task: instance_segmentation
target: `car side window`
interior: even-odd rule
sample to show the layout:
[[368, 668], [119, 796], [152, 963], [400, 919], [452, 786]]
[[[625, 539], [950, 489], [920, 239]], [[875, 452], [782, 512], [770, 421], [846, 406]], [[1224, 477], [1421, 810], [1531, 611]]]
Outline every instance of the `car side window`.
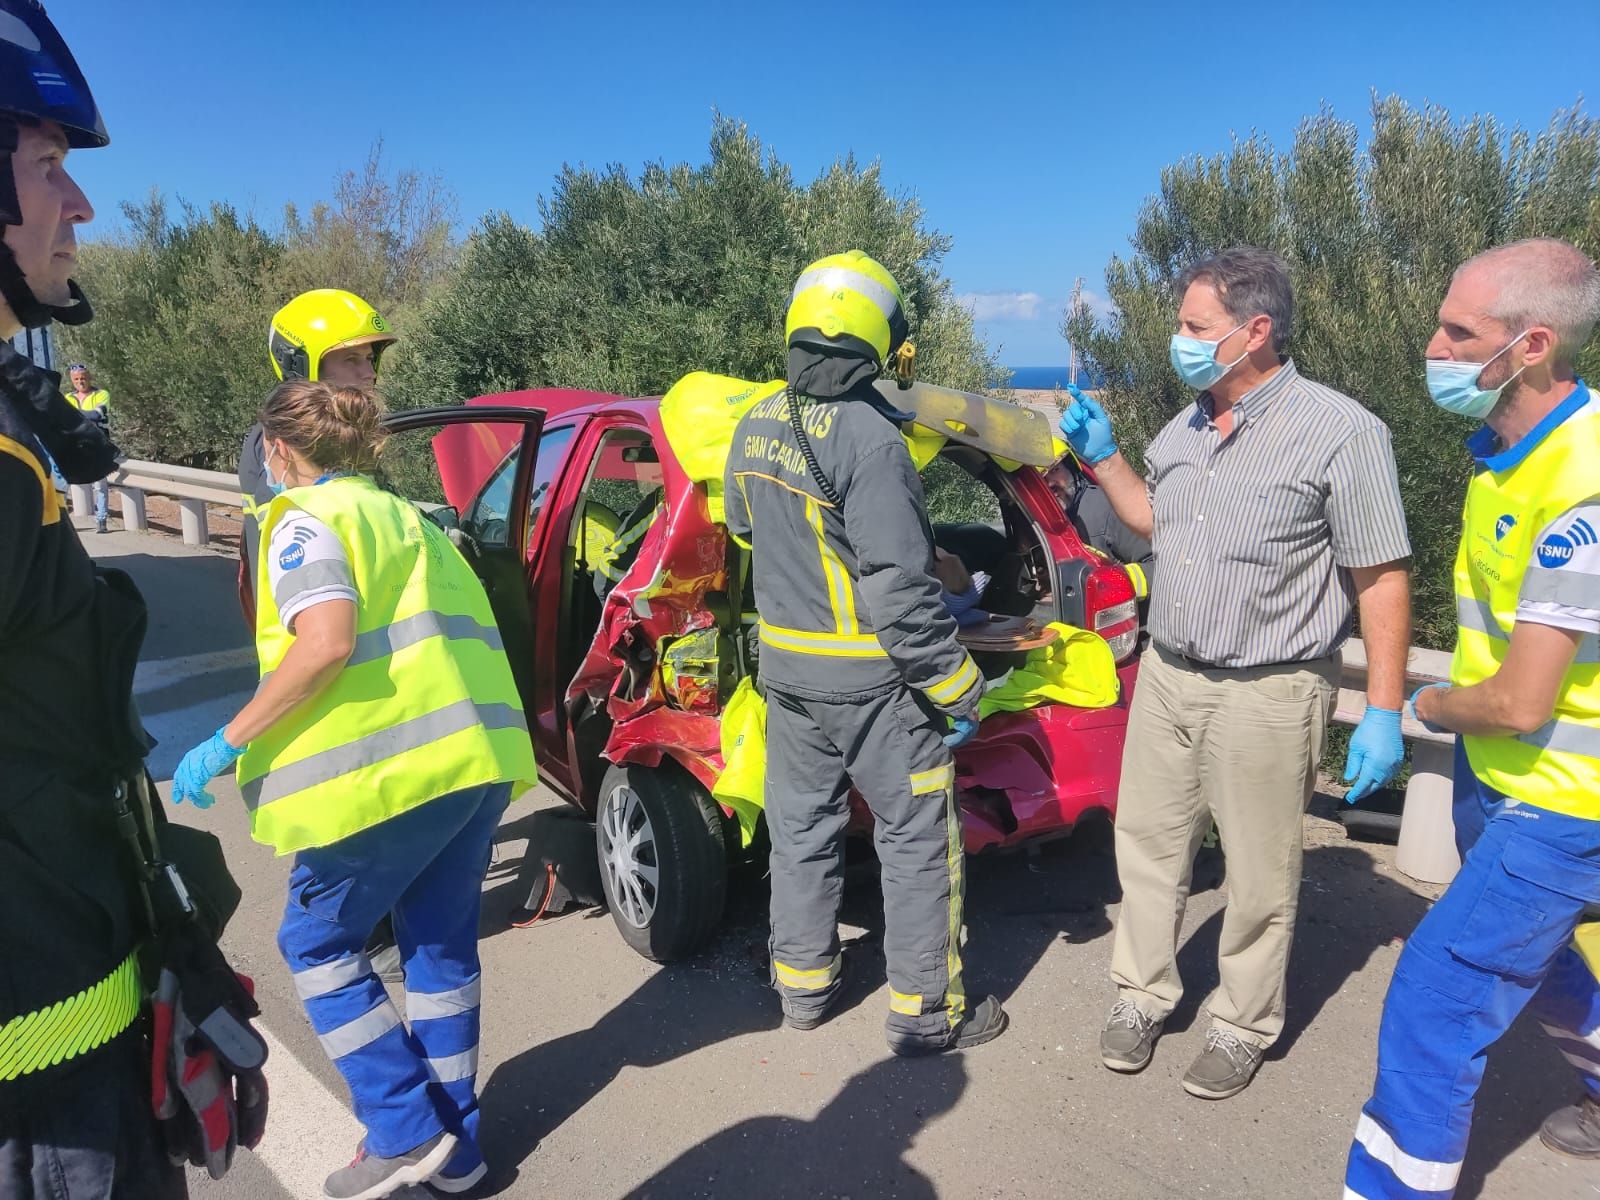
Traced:
[[[468, 510], [462, 521], [463, 531], [481, 547], [506, 547], [510, 541], [509, 518], [513, 504], [513, 492], [520, 452], [520, 444], [507, 455]], [[530, 536], [574, 429], [571, 425], [545, 430], [541, 436], [532, 479], [528, 521]]]

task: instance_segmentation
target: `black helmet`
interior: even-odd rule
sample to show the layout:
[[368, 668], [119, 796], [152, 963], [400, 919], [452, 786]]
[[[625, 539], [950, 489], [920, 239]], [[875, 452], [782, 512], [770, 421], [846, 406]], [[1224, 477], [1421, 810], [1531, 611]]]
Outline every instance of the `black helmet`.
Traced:
[[[61, 127], [71, 148], [95, 148], [107, 145], [110, 139], [87, 82], [66, 45], [37, 0], [0, 0], [0, 226], [22, 222], [10, 160], [18, 145], [18, 122], [53, 121]], [[37, 301], [9, 250], [0, 241], [0, 293], [22, 323], [33, 328], [54, 319], [75, 325], [89, 319], [92, 310], [74, 283], [72, 287], [75, 302], [59, 309]]]

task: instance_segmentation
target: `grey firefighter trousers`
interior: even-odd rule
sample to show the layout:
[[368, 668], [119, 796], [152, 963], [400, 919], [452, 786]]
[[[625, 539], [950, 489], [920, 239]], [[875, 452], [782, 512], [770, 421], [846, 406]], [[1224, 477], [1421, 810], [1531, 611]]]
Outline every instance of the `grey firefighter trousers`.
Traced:
[[841, 962], [837, 923], [843, 881], [843, 843], [849, 815], [848, 790], [852, 781], [873, 813], [884, 904], [884, 948], [890, 992], [887, 1034], [891, 1046], [944, 1046], [966, 1011], [960, 952], [964, 874], [961, 830], [954, 803], [954, 763], [941, 732], [948, 722], [903, 684], [883, 695], [838, 701], [812, 700], [768, 689], [766, 807], [771, 839], [771, 972], [787, 1011], [797, 1016], [815, 1015], [829, 1004], [838, 988]]

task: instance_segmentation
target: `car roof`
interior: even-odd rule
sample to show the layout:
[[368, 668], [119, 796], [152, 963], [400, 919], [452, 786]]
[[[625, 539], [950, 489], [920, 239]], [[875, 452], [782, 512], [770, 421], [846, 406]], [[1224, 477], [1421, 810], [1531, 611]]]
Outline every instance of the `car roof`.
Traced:
[[616, 394], [580, 389], [556, 388], [518, 390], [477, 396], [467, 401], [468, 406], [501, 405], [544, 409], [548, 419], [573, 415], [609, 412], [629, 412], [651, 423], [659, 419], [660, 397], [633, 398]]

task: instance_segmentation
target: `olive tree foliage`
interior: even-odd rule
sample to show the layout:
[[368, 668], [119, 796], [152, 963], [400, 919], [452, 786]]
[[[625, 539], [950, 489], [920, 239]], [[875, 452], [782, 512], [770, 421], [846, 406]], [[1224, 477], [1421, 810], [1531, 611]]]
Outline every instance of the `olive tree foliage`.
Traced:
[[648, 164], [636, 178], [623, 168], [566, 167], [539, 206], [538, 228], [525, 227], [503, 212], [486, 217], [467, 240], [456, 275], [425, 304], [417, 333], [386, 388], [392, 404], [405, 408], [450, 403], [487, 392], [546, 386], [563, 386], [634, 395], [660, 394], [690, 370], [707, 370], [755, 380], [780, 377], [784, 370], [783, 315], [792, 282], [807, 263], [830, 253], [857, 247], [884, 262], [905, 290], [922, 378], [973, 389], [997, 383], [999, 369], [939, 269], [950, 239], [928, 227], [916, 201], [887, 191], [877, 168], [842, 159], [804, 185], [741, 124], [718, 116], [704, 163]]
[[411, 171], [387, 172], [382, 165], [380, 144], [361, 167], [335, 179], [332, 199], [303, 214], [291, 206], [274, 227], [223, 202], [201, 209], [152, 193], [144, 202], [124, 205], [125, 229], [81, 248], [78, 278], [95, 306], [96, 319], [86, 326], [58, 328], [64, 358], [86, 361], [112, 396], [114, 436], [130, 456], [219, 469], [233, 468], [241, 439], [275, 380], [266, 353], [270, 315], [300, 291], [333, 285], [353, 290], [378, 306], [404, 340], [424, 295], [449, 274], [457, 248], [450, 233], [455, 217], [455, 198], [437, 179]]
[[[1137, 463], [1143, 445], [1193, 397], [1167, 363], [1176, 310], [1175, 280], [1189, 264], [1232, 244], [1273, 247], [1289, 261], [1297, 310], [1288, 348], [1301, 372], [1362, 400], [1391, 430], [1415, 555], [1416, 642], [1447, 647], [1454, 639], [1451, 573], [1470, 458], [1460, 443], [1472, 426], [1432, 405], [1424, 387], [1423, 360], [1454, 267], [1481, 250], [1523, 237], [1546, 235], [1568, 239], [1593, 257], [1600, 254], [1600, 124], [1577, 109], [1557, 114], [1546, 129], [1534, 134], [1479, 115], [1460, 120], [1437, 108], [1417, 109], [1391, 97], [1373, 103], [1370, 135], [1363, 146], [1356, 126], [1325, 111], [1303, 122], [1286, 154], [1255, 134], [1214, 158], [1186, 160], [1168, 168], [1137, 218], [1130, 255], [1112, 258], [1105, 275], [1113, 315], [1067, 314], [1063, 331], [1106, 381], [1103, 397], [1124, 448]], [[1600, 376], [1600, 338], [1579, 355], [1580, 375]]]

